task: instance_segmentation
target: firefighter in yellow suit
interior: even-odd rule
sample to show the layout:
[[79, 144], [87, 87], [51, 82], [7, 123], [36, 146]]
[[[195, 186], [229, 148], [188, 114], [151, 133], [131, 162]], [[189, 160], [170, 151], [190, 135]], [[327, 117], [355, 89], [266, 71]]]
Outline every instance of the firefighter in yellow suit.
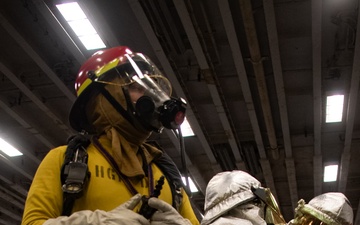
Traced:
[[90, 176], [83, 190], [81, 197], [75, 200], [70, 215], [62, 215], [63, 209], [63, 195], [61, 173], [67, 146], [61, 146], [50, 151], [40, 165], [36, 173], [28, 194], [23, 215], [22, 225], [109, 224], [140, 224], [144, 225], [177, 224], [199, 224], [185, 191], [181, 189], [181, 203], [173, 207], [174, 196], [168, 180], [165, 180], [158, 198], [152, 198], [148, 199], [148, 205], [157, 211], [149, 219], [138, 213], [142, 201], [141, 197], [150, 195], [156, 183], [164, 173], [155, 162], [164, 153], [156, 147], [145, 142], [153, 131], [160, 132], [164, 128], [177, 128], [183, 121], [185, 112], [182, 100], [171, 97], [171, 85], [151, 61], [148, 57], [140, 53], [134, 53], [125, 45], [96, 52], [90, 59], [88, 59], [80, 69], [75, 86], [78, 96], [70, 112], [70, 125], [79, 132], [83, 131], [93, 135], [90, 143], [86, 150], [88, 160], [87, 165]]

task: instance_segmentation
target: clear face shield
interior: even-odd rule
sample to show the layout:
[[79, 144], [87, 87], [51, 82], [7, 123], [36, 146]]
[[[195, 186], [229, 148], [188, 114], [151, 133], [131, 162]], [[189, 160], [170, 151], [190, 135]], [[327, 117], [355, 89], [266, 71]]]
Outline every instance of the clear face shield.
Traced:
[[265, 207], [264, 218], [267, 224], [286, 224], [286, 222], [282, 215], [279, 207], [277, 203], [275, 198], [271, 192], [269, 188], [258, 187], [256, 188], [253, 187], [252, 190], [253, 194], [265, 204]]
[[[93, 80], [93, 81], [110, 85], [115, 85], [121, 87], [124, 91], [128, 107], [133, 115], [143, 124], [145, 128], [158, 132], [161, 132], [162, 128], [175, 129], [179, 128], [185, 117], [186, 104], [184, 100], [171, 97], [172, 89], [170, 82], [146, 56], [142, 54], [125, 54], [125, 55], [116, 59], [100, 69], [95, 73], [104, 74]], [[107, 65], [111, 68], [107, 72]]]

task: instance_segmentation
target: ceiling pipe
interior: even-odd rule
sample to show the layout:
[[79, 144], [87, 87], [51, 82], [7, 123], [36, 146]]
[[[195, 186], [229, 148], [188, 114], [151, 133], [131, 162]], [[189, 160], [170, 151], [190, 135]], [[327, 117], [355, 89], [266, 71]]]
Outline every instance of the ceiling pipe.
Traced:
[[313, 80], [313, 95], [314, 117], [314, 153], [313, 162], [314, 166], [313, 170], [314, 178], [314, 197], [322, 193], [322, 165], [321, 136], [321, 129], [322, 117], [321, 113], [322, 109], [322, 97], [321, 72], [321, 45], [322, 41], [321, 36], [322, 12], [322, 1], [314, 0], [311, 1], [312, 21], [312, 44]]
[[212, 34], [215, 32], [213, 32], [211, 27], [209, 21], [206, 11], [205, 6], [204, 8], [203, 0], [199, 1], [199, 2], [202, 14], [203, 15], [207, 30], [208, 33], [211, 40], [212, 46], [216, 55], [217, 60], [218, 64], [221, 64], [221, 57], [217, 48], [217, 47], [214, 35]]
[[270, 150], [273, 158], [278, 160], [279, 156], [279, 151], [274, 126], [268, 94], [263, 63], [263, 58], [262, 58], [258, 40], [256, 30], [253, 14], [253, 12], [250, 0], [239, 0], [241, 12], [243, 17], [243, 21], [250, 53], [250, 56], [255, 76], [259, 94], [265, 123], [266, 127]]
[[184, 54], [186, 50], [186, 49], [180, 35], [176, 25], [172, 16], [172, 11], [171, 13], [168, 7], [166, 1], [158, 1], [158, 3], [160, 7], [160, 9], [159, 9], [167, 20], [167, 22], [169, 25], [169, 32], [173, 35], [171, 35], [173, 38], [176, 46], [179, 48], [180, 54]]

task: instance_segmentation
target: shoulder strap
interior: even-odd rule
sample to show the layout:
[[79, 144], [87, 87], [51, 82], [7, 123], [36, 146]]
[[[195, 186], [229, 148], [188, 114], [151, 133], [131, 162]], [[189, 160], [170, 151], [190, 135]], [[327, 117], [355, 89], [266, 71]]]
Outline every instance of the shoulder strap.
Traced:
[[[61, 169], [61, 179], [63, 194], [63, 208], [62, 215], [67, 216], [71, 214], [75, 200], [81, 197], [86, 182], [90, 176], [87, 165], [88, 157], [86, 151], [86, 149], [91, 142], [90, 139], [83, 134], [79, 133], [69, 138], [67, 149], [66, 149], [64, 162]], [[181, 175], [177, 167], [171, 158], [164, 151], [162, 156], [153, 161], [163, 173], [165, 177], [168, 181], [171, 189], [173, 202], [172, 204], [175, 209], [179, 210], [182, 200], [181, 188], [184, 186], [181, 177]], [[160, 149], [162, 149], [156, 143], [154, 144]], [[148, 143], [151, 144], [155, 143]]]
[[71, 212], [76, 199], [82, 196], [84, 186], [85, 186], [90, 175], [87, 164], [88, 160], [88, 157], [86, 149], [90, 143], [90, 140], [83, 134], [79, 133], [69, 138], [68, 141], [67, 149], [66, 149], [64, 162], [61, 168], [61, 179], [63, 194], [63, 206], [62, 215], [69, 216]]

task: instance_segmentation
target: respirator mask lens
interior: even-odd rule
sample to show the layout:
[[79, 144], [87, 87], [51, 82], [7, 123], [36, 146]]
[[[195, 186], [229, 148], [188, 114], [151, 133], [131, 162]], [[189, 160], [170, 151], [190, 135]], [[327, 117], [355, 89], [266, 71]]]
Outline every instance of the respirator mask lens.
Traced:
[[178, 99], [170, 97], [171, 91], [171, 86], [169, 81], [165, 77], [157, 75], [147, 75], [145, 74], [142, 80], [137, 77], [133, 77], [136, 82], [129, 86], [129, 93], [133, 90], [133, 86], [140, 86], [141, 91], [138, 93], [143, 95], [136, 100], [135, 105], [135, 111], [140, 118], [150, 125], [156, 129], [162, 127], [162, 126], [169, 129], [177, 129], [181, 125], [185, 118], [186, 102], [182, 99]]

